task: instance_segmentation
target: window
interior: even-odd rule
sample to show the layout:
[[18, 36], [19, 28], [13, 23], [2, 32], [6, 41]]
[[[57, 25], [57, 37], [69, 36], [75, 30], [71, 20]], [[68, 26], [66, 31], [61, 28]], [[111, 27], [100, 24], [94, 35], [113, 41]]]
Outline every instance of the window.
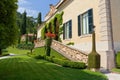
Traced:
[[91, 9], [89, 10], [83, 14], [78, 16], [78, 36], [85, 35], [86, 34], [90, 34], [92, 32], [93, 22], [93, 10]]
[[63, 39], [68, 39], [72, 38], [72, 20], [67, 21], [69, 22], [64, 23], [63, 28], [64, 28], [63, 35]]

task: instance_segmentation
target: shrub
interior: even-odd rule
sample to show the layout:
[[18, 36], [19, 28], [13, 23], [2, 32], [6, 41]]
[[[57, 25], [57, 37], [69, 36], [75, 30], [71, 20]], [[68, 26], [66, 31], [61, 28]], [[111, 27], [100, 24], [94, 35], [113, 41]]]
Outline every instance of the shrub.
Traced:
[[2, 56], [7, 56], [11, 54], [7, 53], [6, 54], [2, 54]]
[[99, 69], [100, 67], [100, 55], [97, 53], [93, 51], [94, 52], [91, 52], [88, 56], [88, 68], [92, 68]]
[[65, 45], [74, 45], [74, 42], [70, 42]]
[[74, 62], [66, 60], [56, 59], [58, 58], [53, 58], [53, 62], [62, 66], [65, 67], [75, 68], [80, 69], [85, 69], [86, 67], [85, 63], [81, 62]]
[[45, 60], [52, 62], [53, 62], [53, 57], [51, 57], [45, 56], [45, 58], [44, 56]]
[[[38, 55], [34, 55], [34, 58], [37, 59], [43, 59], [54, 63], [60, 65], [64, 67], [67, 67], [79, 69], [85, 69], [86, 67], [85, 63], [81, 62], [75, 62], [67, 60], [55, 58], [54, 56], [50, 56], [42, 55], [44, 56]], [[32, 53], [32, 55], [33, 55], [33, 54]]]
[[53, 63], [57, 63], [56, 64], [62, 65], [62, 60], [57, 58], [53, 58]]
[[28, 49], [29, 50], [34, 48], [34, 44], [19, 44], [18, 43], [17, 48], [22, 49]]
[[85, 67], [85, 63], [79, 62], [77, 62], [67, 61], [67, 63], [65, 67], [68, 67], [80, 69], [84, 69]]
[[2, 49], [2, 52], [8, 52], [8, 50], [6, 49]]
[[116, 65], [119, 69], [120, 67], [120, 52], [118, 52], [116, 58]]
[[44, 56], [38, 55], [33, 57], [36, 59], [44, 59]]
[[48, 56], [50, 56], [51, 47], [50, 47], [52, 42], [52, 38], [46, 38], [45, 45], [45, 49], [47, 57]]

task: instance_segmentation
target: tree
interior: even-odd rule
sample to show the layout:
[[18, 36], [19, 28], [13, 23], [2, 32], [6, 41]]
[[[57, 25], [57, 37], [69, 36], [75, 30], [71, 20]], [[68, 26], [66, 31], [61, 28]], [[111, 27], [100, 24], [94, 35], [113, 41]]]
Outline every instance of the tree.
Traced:
[[41, 24], [42, 23], [41, 18], [41, 12], [38, 13], [37, 24]]
[[6, 48], [11, 45], [15, 44], [17, 42], [17, 38], [18, 34], [16, 33], [18, 33], [18, 29], [16, 25], [16, 18], [17, 4], [17, 0], [0, 0], [0, 55], [2, 55], [2, 49]]
[[27, 15], [26, 11], [24, 11], [22, 20], [21, 33], [22, 35], [26, 34], [27, 31], [26, 30], [27, 26], [26, 21], [26, 13]]
[[27, 17], [27, 32], [30, 33], [34, 33], [34, 28], [36, 23], [34, 18], [32, 17]]

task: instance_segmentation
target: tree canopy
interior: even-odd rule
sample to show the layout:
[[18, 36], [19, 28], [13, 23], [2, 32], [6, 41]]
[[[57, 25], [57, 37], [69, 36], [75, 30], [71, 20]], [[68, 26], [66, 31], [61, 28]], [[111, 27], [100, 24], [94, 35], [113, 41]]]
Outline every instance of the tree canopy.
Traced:
[[[34, 29], [36, 29], [36, 20], [35, 22], [36, 19], [34, 17], [30, 16], [26, 16], [26, 20], [25, 20], [24, 16], [25, 18], [25, 14], [24, 13], [22, 14], [18, 12], [17, 13], [17, 25], [19, 28], [20, 33], [21, 35], [24, 34], [29, 33], [34, 33]], [[23, 33], [23, 30], [25, 30], [25, 32]], [[27, 14], [27, 13], [26, 12], [26, 14]], [[23, 18], [24, 18], [24, 19], [23, 20]], [[23, 25], [24, 24], [26, 25]]]
[[0, 0], [0, 56], [2, 53], [2, 49], [7, 47], [11, 45], [16, 43], [17, 39], [17, 38], [18, 34], [17, 36], [18, 30], [18, 29], [16, 25], [16, 16], [17, 6], [18, 8], [17, 4], [17, 0]]
[[22, 35], [27, 33], [26, 28], [27, 28], [26, 19], [26, 14], [27, 14], [25, 10], [23, 14], [22, 20], [21, 33]]
[[41, 24], [42, 23], [41, 16], [41, 12], [38, 13], [37, 24]]

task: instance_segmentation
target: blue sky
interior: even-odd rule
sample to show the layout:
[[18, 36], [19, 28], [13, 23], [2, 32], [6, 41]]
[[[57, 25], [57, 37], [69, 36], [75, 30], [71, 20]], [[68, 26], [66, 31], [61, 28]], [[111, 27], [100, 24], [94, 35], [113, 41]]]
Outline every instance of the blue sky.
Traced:
[[44, 17], [48, 12], [50, 10], [49, 5], [49, 4], [53, 4], [54, 5], [58, 3], [60, 1], [58, 0], [18, 0], [18, 10], [17, 11], [21, 13], [22, 13], [26, 10], [28, 16], [30, 16], [37, 17], [39, 12], [43, 13], [42, 14], [42, 21]]

